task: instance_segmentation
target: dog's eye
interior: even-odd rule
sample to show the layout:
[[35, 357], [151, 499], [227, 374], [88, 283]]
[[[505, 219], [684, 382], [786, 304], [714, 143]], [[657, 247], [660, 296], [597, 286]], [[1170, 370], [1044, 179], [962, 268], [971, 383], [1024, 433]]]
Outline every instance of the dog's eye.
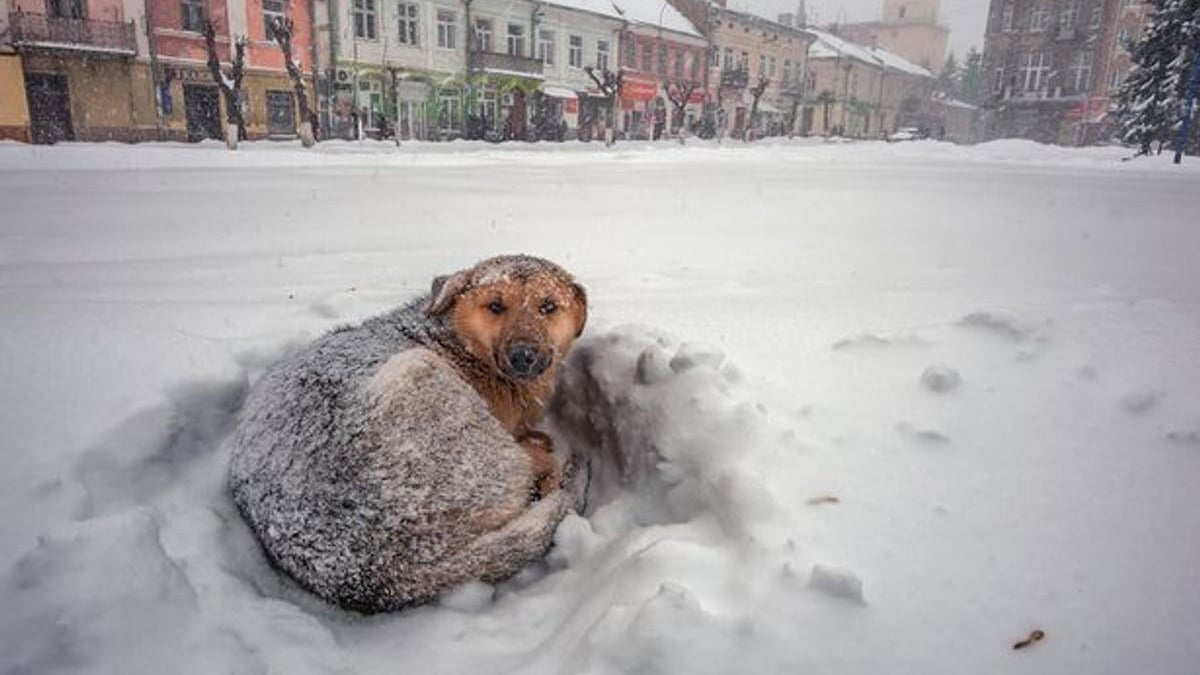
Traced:
[[505, 305], [499, 300], [494, 300], [487, 305], [487, 309], [496, 315], [500, 315], [504, 313], [506, 309]]
[[552, 314], [558, 310], [557, 304], [551, 300], [546, 300], [541, 303], [539, 310], [542, 315], [548, 315]]

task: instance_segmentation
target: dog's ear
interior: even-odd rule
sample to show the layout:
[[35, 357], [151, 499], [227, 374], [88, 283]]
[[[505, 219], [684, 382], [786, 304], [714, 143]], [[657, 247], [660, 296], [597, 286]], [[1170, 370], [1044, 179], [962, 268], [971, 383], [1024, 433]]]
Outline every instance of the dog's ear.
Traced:
[[588, 316], [588, 300], [585, 288], [580, 283], [573, 283], [572, 287], [579, 310], [578, 314], [579, 322], [577, 328], [575, 338], [580, 337], [586, 324]]
[[469, 278], [469, 271], [460, 271], [452, 275], [436, 277], [432, 282], [430, 300], [425, 310], [427, 315], [433, 316], [445, 313], [453, 304], [455, 299], [468, 286]]

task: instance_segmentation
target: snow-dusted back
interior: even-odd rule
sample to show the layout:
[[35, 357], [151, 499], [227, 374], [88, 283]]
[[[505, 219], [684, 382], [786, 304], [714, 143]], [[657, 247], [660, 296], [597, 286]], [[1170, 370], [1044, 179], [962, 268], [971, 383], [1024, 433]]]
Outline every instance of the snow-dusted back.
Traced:
[[527, 509], [535, 479], [531, 461], [455, 367], [454, 358], [463, 353], [442, 316], [426, 316], [427, 295], [402, 308], [356, 326], [339, 329], [270, 369], [250, 392], [234, 437], [230, 481], [235, 502], [276, 564], [317, 595], [344, 607], [369, 612], [394, 610], [433, 599], [452, 587], [470, 580], [503, 581], [543, 554], [570, 500], [560, 490]]

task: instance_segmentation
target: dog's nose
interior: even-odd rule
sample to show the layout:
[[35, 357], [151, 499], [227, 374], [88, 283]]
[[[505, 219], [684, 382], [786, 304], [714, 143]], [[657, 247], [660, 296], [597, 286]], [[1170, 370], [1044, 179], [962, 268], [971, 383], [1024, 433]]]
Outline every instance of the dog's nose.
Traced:
[[530, 345], [519, 344], [509, 347], [507, 354], [507, 361], [512, 374], [521, 377], [533, 377], [542, 373], [546, 368], [548, 364], [547, 360], [541, 358], [536, 348]]

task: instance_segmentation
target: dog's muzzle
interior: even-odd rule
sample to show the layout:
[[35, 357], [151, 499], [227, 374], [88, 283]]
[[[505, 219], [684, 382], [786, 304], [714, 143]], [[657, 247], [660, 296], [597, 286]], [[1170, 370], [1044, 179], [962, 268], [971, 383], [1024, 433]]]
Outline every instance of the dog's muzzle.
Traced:
[[502, 366], [506, 374], [514, 378], [523, 379], [533, 378], [542, 374], [549, 367], [551, 360], [550, 352], [540, 352], [535, 346], [527, 344], [517, 344], [509, 347], [505, 351]]

